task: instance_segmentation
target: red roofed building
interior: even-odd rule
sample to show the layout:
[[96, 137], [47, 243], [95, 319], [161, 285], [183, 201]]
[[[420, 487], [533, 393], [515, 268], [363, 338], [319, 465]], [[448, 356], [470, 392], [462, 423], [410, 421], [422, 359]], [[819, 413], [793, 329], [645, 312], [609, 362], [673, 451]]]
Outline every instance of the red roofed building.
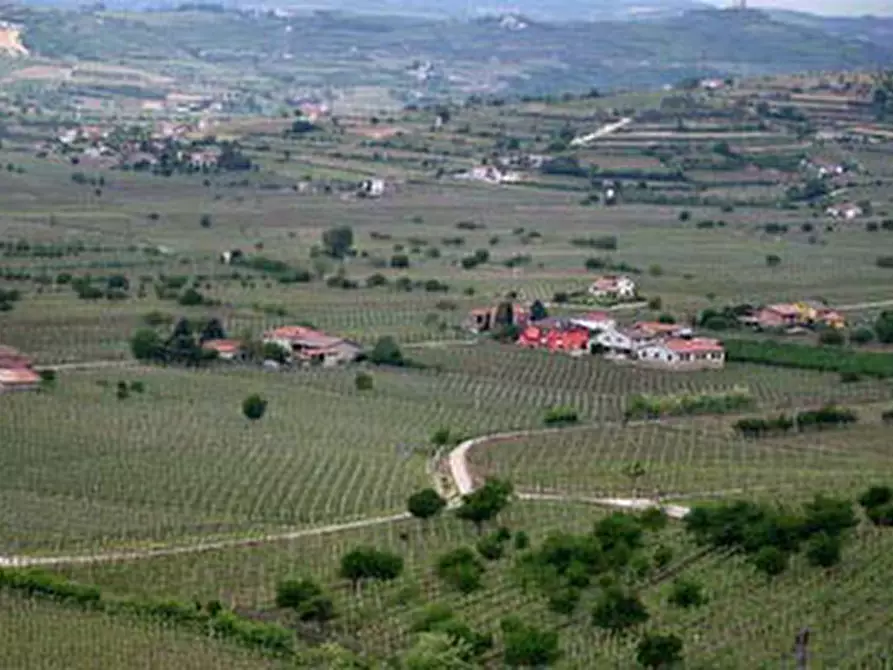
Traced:
[[660, 322], [636, 322], [631, 330], [645, 338], [650, 338], [676, 335], [688, 329], [684, 326], [679, 324], [668, 324]]
[[710, 338], [684, 338], [670, 337], [646, 344], [637, 350], [636, 355], [638, 362], [676, 369], [691, 369], [720, 368], [724, 366], [725, 360], [725, 351], [720, 341]]
[[329, 335], [308, 327], [298, 326], [285, 326], [266, 332], [263, 337], [263, 342], [276, 344], [289, 352], [295, 361], [327, 365], [333, 365], [356, 360], [362, 352], [360, 345], [346, 339]]
[[583, 354], [589, 351], [590, 334], [587, 329], [561, 323], [549, 323], [537, 322], [526, 327], [521, 333], [518, 340], [518, 345], [527, 348], [547, 349], [552, 352], [559, 352], [573, 354]]
[[24, 367], [17, 368], [0, 368], [0, 394], [9, 392], [22, 391], [29, 391], [38, 389], [41, 381], [40, 375], [31, 369]]
[[202, 342], [202, 349], [209, 351], [216, 351], [220, 360], [234, 360], [241, 357], [243, 353], [242, 348], [242, 344], [239, 340], [223, 339], [213, 339]]
[[34, 362], [18, 350], [12, 347], [0, 345], [0, 368], [31, 368]]

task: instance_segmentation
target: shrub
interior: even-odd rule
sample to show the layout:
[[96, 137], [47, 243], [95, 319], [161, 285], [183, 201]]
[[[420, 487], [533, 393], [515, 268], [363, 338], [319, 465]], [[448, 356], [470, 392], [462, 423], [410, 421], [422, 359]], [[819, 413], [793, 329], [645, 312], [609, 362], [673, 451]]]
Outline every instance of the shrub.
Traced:
[[649, 310], [655, 311], [659, 311], [662, 307], [662, 300], [659, 296], [655, 296], [648, 300], [648, 304], [647, 305]]
[[625, 414], [626, 419], [639, 418], [657, 418], [663, 416], [687, 415], [711, 413], [720, 414], [741, 410], [751, 406], [755, 400], [747, 388], [737, 387], [729, 391], [713, 393], [668, 395], [661, 396], [642, 394], [631, 395]]
[[615, 585], [604, 590], [598, 599], [592, 614], [592, 620], [594, 625], [616, 634], [622, 633], [636, 626], [641, 625], [648, 621], [649, 617], [647, 610], [639, 598], [622, 590]]
[[528, 535], [525, 531], [521, 530], [516, 532], [513, 543], [516, 550], [521, 551], [526, 550], [530, 545], [530, 540]]
[[408, 510], [413, 517], [421, 519], [427, 519], [438, 515], [446, 506], [446, 501], [440, 496], [438, 492], [431, 488], [426, 488], [410, 496], [407, 504]]
[[206, 300], [203, 295], [193, 288], [189, 288], [182, 294], [178, 297], [178, 303], [183, 306], [196, 306], [204, 304]]
[[866, 344], [870, 342], [874, 339], [874, 333], [872, 329], [867, 327], [861, 327], [854, 330], [850, 335], [850, 342], [854, 344]]
[[384, 336], [377, 341], [369, 355], [369, 361], [374, 364], [379, 365], [402, 366], [406, 364], [402, 352], [394, 339], [389, 336]]
[[670, 668], [682, 661], [683, 642], [680, 638], [673, 634], [664, 635], [653, 633], [646, 633], [639, 642], [636, 649], [636, 660], [643, 666], [649, 668]]
[[869, 509], [879, 507], [887, 504], [893, 501], [893, 488], [886, 486], [873, 486], [860, 495], [857, 501], [864, 508]]
[[698, 607], [706, 603], [707, 599], [703, 591], [703, 586], [699, 583], [690, 579], [682, 578], [676, 580], [673, 584], [671, 592], [668, 598], [668, 602], [680, 608], [691, 608]]
[[558, 661], [561, 656], [558, 633], [552, 630], [543, 630], [522, 622], [518, 617], [508, 617], [501, 622], [504, 648], [504, 664], [510, 668], [525, 667], [543, 668], [552, 665]]
[[836, 329], [830, 328], [822, 330], [819, 336], [819, 341], [822, 345], [829, 346], [842, 346], [845, 342], [845, 338], [842, 332]]
[[403, 559], [395, 554], [370, 547], [360, 547], [351, 551], [342, 557], [340, 568], [340, 575], [352, 582], [355, 587], [363, 580], [393, 581], [402, 573], [404, 565]]
[[355, 376], [355, 386], [358, 391], [363, 391], [372, 390], [374, 383], [373, 378], [369, 373], [361, 372]]
[[462, 504], [456, 512], [458, 518], [473, 522], [480, 533], [484, 523], [493, 519], [509, 504], [513, 491], [513, 487], [509, 482], [494, 478], [488, 480], [479, 488], [463, 497]]
[[317, 583], [310, 579], [290, 580], [282, 582], [277, 586], [275, 605], [281, 608], [288, 608], [294, 610], [300, 620], [305, 621], [313, 620], [323, 622], [334, 618], [335, 614], [334, 604]]
[[876, 260], [877, 267], [886, 269], [893, 268], [893, 256], [879, 256]]
[[548, 606], [550, 610], [558, 614], [569, 615], [573, 614], [580, 600], [581, 594], [579, 589], [573, 586], [567, 586], [558, 588], [548, 595]]
[[579, 419], [578, 411], [575, 408], [567, 406], [558, 406], [548, 409], [544, 417], [544, 423], [547, 425], [565, 425], [577, 423]]
[[484, 565], [472, 550], [467, 548], [459, 548], [443, 555], [437, 560], [436, 572], [441, 579], [462, 593], [470, 593], [480, 588], [482, 584], [482, 577], [485, 571]]
[[691, 218], [691, 214], [688, 210], [684, 210], [679, 213], [678, 218], [679, 221], [685, 223], [683, 222], [688, 222]]
[[672, 548], [666, 545], [660, 545], [654, 550], [653, 559], [656, 568], [662, 570], [668, 566], [672, 561], [674, 557], [674, 552]]
[[505, 538], [498, 531], [489, 534], [479, 539], [476, 545], [477, 550], [482, 557], [487, 560], [494, 561], [499, 560], [504, 555], [504, 546]]
[[782, 260], [780, 256], [774, 254], [766, 255], [765, 260], [767, 267], [775, 267], [781, 264]]
[[831, 535], [825, 533], [821, 533], [811, 538], [806, 550], [806, 557], [810, 564], [817, 567], [829, 568], [839, 563], [841, 559], [842, 543], [839, 536]]
[[390, 267], [397, 269], [404, 269], [410, 267], [410, 261], [408, 255], [400, 253], [402, 254], [395, 254], [391, 257], [390, 262]]
[[771, 578], [783, 573], [788, 567], [790, 558], [789, 554], [779, 548], [772, 546], [764, 546], [753, 556], [752, 561], [756, 569]]
[[266, 411], [268, 403], [267, 400], [262, 397], [258, 394], [252, 394], [244, 399], [242, 406], [242, 410], [245, 417], [252, 421], [258, 420], [263, 417]]

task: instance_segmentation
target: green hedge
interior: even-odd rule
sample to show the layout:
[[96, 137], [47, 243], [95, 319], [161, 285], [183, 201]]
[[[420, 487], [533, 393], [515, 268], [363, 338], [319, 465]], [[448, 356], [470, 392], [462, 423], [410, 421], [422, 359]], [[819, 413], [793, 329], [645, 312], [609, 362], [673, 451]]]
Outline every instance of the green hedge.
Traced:
[[47, 599], [86, 609], [114, 614], [121, 613], [152, 621], [176, 625], [213, 636], [261, 652], [278, 656], [297, 657], [293, 632], [278, 624], [254, 621], [221, 608], [215, 602], [203, 607], [200, 603], [187, 603], [178, 601], [128, 598], [105, 599], [97, 587], [73, 582], [60, 575], [36, 569], [0, 568], [0, 588], [20, 592], [30, 597]]
[[834, 347], [812, 346], [803, 344], [733, 339], [725, 339], [723, 343], [725, 347], [727, 362], [742, 362], [829, 372], [850, 373], [884, 378], [893, 377], [893, 354], [887, 353], [856, 351]]
[[630, 398], [624, 415], [626, 419], [653, 419], [665, 416], [676, 416], [702, 414], [724, 414], [748, 408], [754, 404], [754, 399], [747, 388], [737, 387], [726, 391], [712, 393], [665, 395], [634, 394]]

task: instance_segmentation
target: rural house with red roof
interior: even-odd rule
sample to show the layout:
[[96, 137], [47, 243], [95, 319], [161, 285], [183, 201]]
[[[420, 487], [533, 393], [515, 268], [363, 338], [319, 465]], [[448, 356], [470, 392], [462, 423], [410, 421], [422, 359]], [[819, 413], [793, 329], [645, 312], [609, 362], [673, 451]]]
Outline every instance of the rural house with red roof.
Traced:
[[670, 337], [651, 342], [640, 347], [636, 352], [636, 359], [639, 363], [675, 369], [689, 369], [722, 368], [725, 363], [725, 349], [718, 340], [710, 338], [692, 338]]
[[263, 342], [276, 344], [288, 352], [294, 361], [329, 366], [356, 361], [362, 353], [362, 347], [355, 342], [336, 336], [332, 336], [308, 327], [300, 326], [284, 326], [266, 332], [263, 336]]

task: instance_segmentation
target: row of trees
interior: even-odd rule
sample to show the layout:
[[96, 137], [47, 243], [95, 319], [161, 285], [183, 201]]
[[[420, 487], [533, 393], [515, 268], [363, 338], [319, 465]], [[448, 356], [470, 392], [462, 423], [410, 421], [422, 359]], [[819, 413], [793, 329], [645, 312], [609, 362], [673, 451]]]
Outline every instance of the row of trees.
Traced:
[[184, 317], [177, 321], [172, 330], [166, 337], [153, 328], [140, 328], [133, 336], [130, 343], [133, 356], [140, 361], [167, 364], [181, 364], [189, 366], [198, 366], [216, 359], [218, 353], [201, 348], [202, 344], [209, 340], [226, 338], [226, 334], [220, 321], [214, 318], [195, 324]]
[[[841, 373], [880, 378], [893, 377], [893, 354], [882, 352], [856, 351], [837, 347], [818, 347], [805, 344], [725, 338], [723, 342], [727, 360], [731, 362], [743, 362], [782, 367]], [[878, 330], [879, 340], [882, 332]], [[891, 321], [893, 313], [889, 313]]]
[[734, 424], [735, 430], [746, 437], [756, 438], [787, 433], [793, 431], [803, 431], [831, 426], [849, 425], [858, 421], [858, 416], [855, 411], [845, 408], [840, 408], [833, 405], [827, 405], [817, 410], [809, 410], [797, 413], [792, 416], [781, 414], [776, 417], [766, 418], [745, 418], [738, 421]]

